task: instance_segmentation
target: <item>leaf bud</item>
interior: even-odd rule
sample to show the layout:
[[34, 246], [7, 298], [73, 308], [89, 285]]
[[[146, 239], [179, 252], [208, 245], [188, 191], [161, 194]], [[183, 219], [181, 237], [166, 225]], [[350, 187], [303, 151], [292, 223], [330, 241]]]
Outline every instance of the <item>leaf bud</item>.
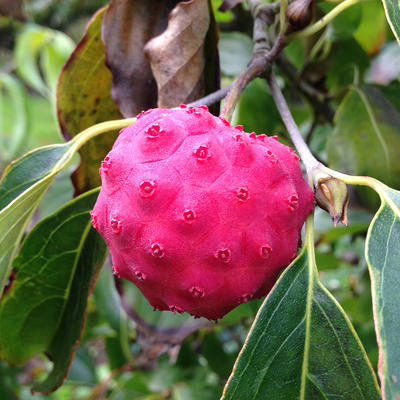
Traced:
[[287, 6], [286, 11], [286, 16], [290, 25], [293, 30], [299, 30], [303, 28], [308, 25], [311, 21], [312, 17], [312, 0], [294, 0]]
[[349, 197], [346, 184], [340, 180], [332, 177], [328, 177], [319, 179], [317, 185], [316, 184], [315, 197], [316, 201], [319, 206], [330, 214], [332, 218], [335, 228], [340, 220], [346, 227], [348, 223], [347, 216], [347, 210], [349, 199]]

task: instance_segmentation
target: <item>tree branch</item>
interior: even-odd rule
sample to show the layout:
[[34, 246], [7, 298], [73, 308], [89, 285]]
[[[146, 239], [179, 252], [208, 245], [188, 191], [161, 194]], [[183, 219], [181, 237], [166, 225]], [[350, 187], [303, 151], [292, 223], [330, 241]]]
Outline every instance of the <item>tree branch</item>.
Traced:
[[192, 102], [186, 105], [189, 105], [187, 106], [197, 107], [201, 105], [205, 105], [209, 106], [219, 101], [225, 97], [233, 85], [229, 85], [216, 91], [210, 94]]
[[192, 319], [185, 320], [179, 327], [161, 328], [150, 324], [140, 317], [126, 302], [120, 293], [122, 307], [125, 311], [130, 319], [136, 324], [137, 340], [141, 347], [141, 354], [135, 358], [135, 364], [139, 366], [150, 367], [161, 354], [168, 352], [180, 345], [188, 336], [202, 328], [209, 327], [213, 325], [210, 321], [203, 319], [196, 320]]
[[127, 372], [134, 370], [134, 367], [128, 363], [119, 368], [115, 369], [110, 373], [108, 377], [101, 382], [95, 386], [93, 388], [89, 394], [85, 399], [86, 400], [97, 400], [101, 398], [103, 398], [104, 394], [107, 390], [112, 380], [118, 375], [122, 373]]
[[232, 87], [227, 96], [225, 102], [221, 115], [227, 120], [230, 121], [234, 110], [239, 100], [242, 93], [249, 83], [256, 78], [262, 75], [277, 57], [286, 45], [283, 35], [279, 35], [271, 50], [267, 52], [255, 54], [249, 64], [245, 71], [242, 72], [232, 85]]
[[296, 148], [306, 168], [307, 174], [310, 179], [312, 176], [312, 171], [317, 167], [321, 165], [318, 160], [314, 157], [301, 135], [297, 125], [294, 120], [287, 104], [279, 87], [273, 72], [271, 72], [266, 78], [270, 88], [272, 96], [274, 100], [283, 121], [287, 129], [292, 141]]
[[252, 80], [262, 75], [275, 60], [286, 45], [284, 35], [279, 33], [271, 49], [267, 32], [268, 26], [272, 24], [275, 16], [279, 11], [280, 5], [278, 2], [267, 4], [259, 0], [247, 0], [251, 14], [254, 20], [253, 31], [253, 56], [248, 66], [238, 77], [233, 84], [226, 98], [221, 114], [226, 120], [230, 121], [234, 110], [238, 102], [243, 91]]

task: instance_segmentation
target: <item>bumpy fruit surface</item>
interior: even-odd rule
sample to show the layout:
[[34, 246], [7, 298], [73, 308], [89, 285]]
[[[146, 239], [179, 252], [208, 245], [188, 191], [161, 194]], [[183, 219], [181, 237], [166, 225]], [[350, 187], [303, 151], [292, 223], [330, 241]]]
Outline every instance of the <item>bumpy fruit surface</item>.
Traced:
[[136, 284], [154, 308], [218, 319], [239, 304], [266, 295], [273, 285], [279, 272], [290, 263], [296, 255], [301, 227], [313, 207], [313, 193], [302, 176], [298, 157], [292, 149], [281, 144], [273, 137], [245, 133], [241, 126], [233, 127], [222, 118], [213, 116], [205, 106], [195, 108], [182, 105], [179, 109], [154, 109], [142, 113], [134, 124], [123, 130], [101, 166], [102, 188], [92, 214], [92, 223], [104, 238], [110, 250], [115, 274]]

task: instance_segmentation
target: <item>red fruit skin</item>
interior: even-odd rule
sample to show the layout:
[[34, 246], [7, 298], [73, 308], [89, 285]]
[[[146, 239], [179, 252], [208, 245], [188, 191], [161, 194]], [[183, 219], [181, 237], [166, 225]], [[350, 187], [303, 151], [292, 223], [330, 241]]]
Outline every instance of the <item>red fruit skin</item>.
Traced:
[[211, 116], [206, 107], [193, 108], [182, 105], [180, 109], [153, 109], [141, 114], [135, 123], [123, 130], [100, 168], [102, 188], [92, 214], [92, 223], [106, 241], [111, 253], [115, 274], [134, 283], [156, 309], [181, 313], [187, 312], [194, 316], [217, 320], [238, 305], [251, 299], [265, 296], [275, 283], [278, 273], [293, 260], [297, 252], [301, 227], [314, 205], [313, 192], [302, 176], [298, 157], [292, 149], [279, 143], [275, 138], [244, 133], [241, 127], [232, 127], [223, 118]]

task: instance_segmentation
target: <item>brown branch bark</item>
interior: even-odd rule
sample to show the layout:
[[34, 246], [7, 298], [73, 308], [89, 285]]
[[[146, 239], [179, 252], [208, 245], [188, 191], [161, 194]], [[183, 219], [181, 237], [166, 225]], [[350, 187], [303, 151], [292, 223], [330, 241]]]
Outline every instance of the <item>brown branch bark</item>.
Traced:
[[226, 98], [221, 114], [226, 120], [230, 121], [233, 113], [242, 93], [249, 83], [256, 78], [263, 75], [271, 65], [275, 61], [286, 45], [284, 34], [279, 34], [271, 47], [267, 31], [269, 26], [273, 23], [275, 15], [279, 12], [280, 5], [279, 2], [267, 4], [258, 0], [248, 0], [249, 9], [254, 20], [253, 31], [253, 56], [248, 66], [238, 77], [233, 84]]
[[136, 325], [137, 341], [141, 348], [141, 352], [135, 359], [135, 365], [139, 367], [146, 368], [152, 367], [160, 355], [167, 352], [171, 354], [174, 349], [178, 349], [182, 342], [191, 334], [203, 328], [214, 325], [210, 321], [202, 319], [197, 320], [189, 319], [185, 321], [178, 327], [164, 328], [160, 328], [149, 323], [139, 316], [126, 302], [121, 295], [121, 304], [128, 316]]
[[270, 51], [263, 53], [256, 53], [253, 57], [245, 71], [242, 72], [233, 84], [226, 98], [224, 106], [221, 114], [226, 120], [230, 121], [234, 110], [242, 93], [249, 83], [256, 78], [263, 75], [279, 55], [286, 45], [283, 35], [279, 35], [272, 48]]

